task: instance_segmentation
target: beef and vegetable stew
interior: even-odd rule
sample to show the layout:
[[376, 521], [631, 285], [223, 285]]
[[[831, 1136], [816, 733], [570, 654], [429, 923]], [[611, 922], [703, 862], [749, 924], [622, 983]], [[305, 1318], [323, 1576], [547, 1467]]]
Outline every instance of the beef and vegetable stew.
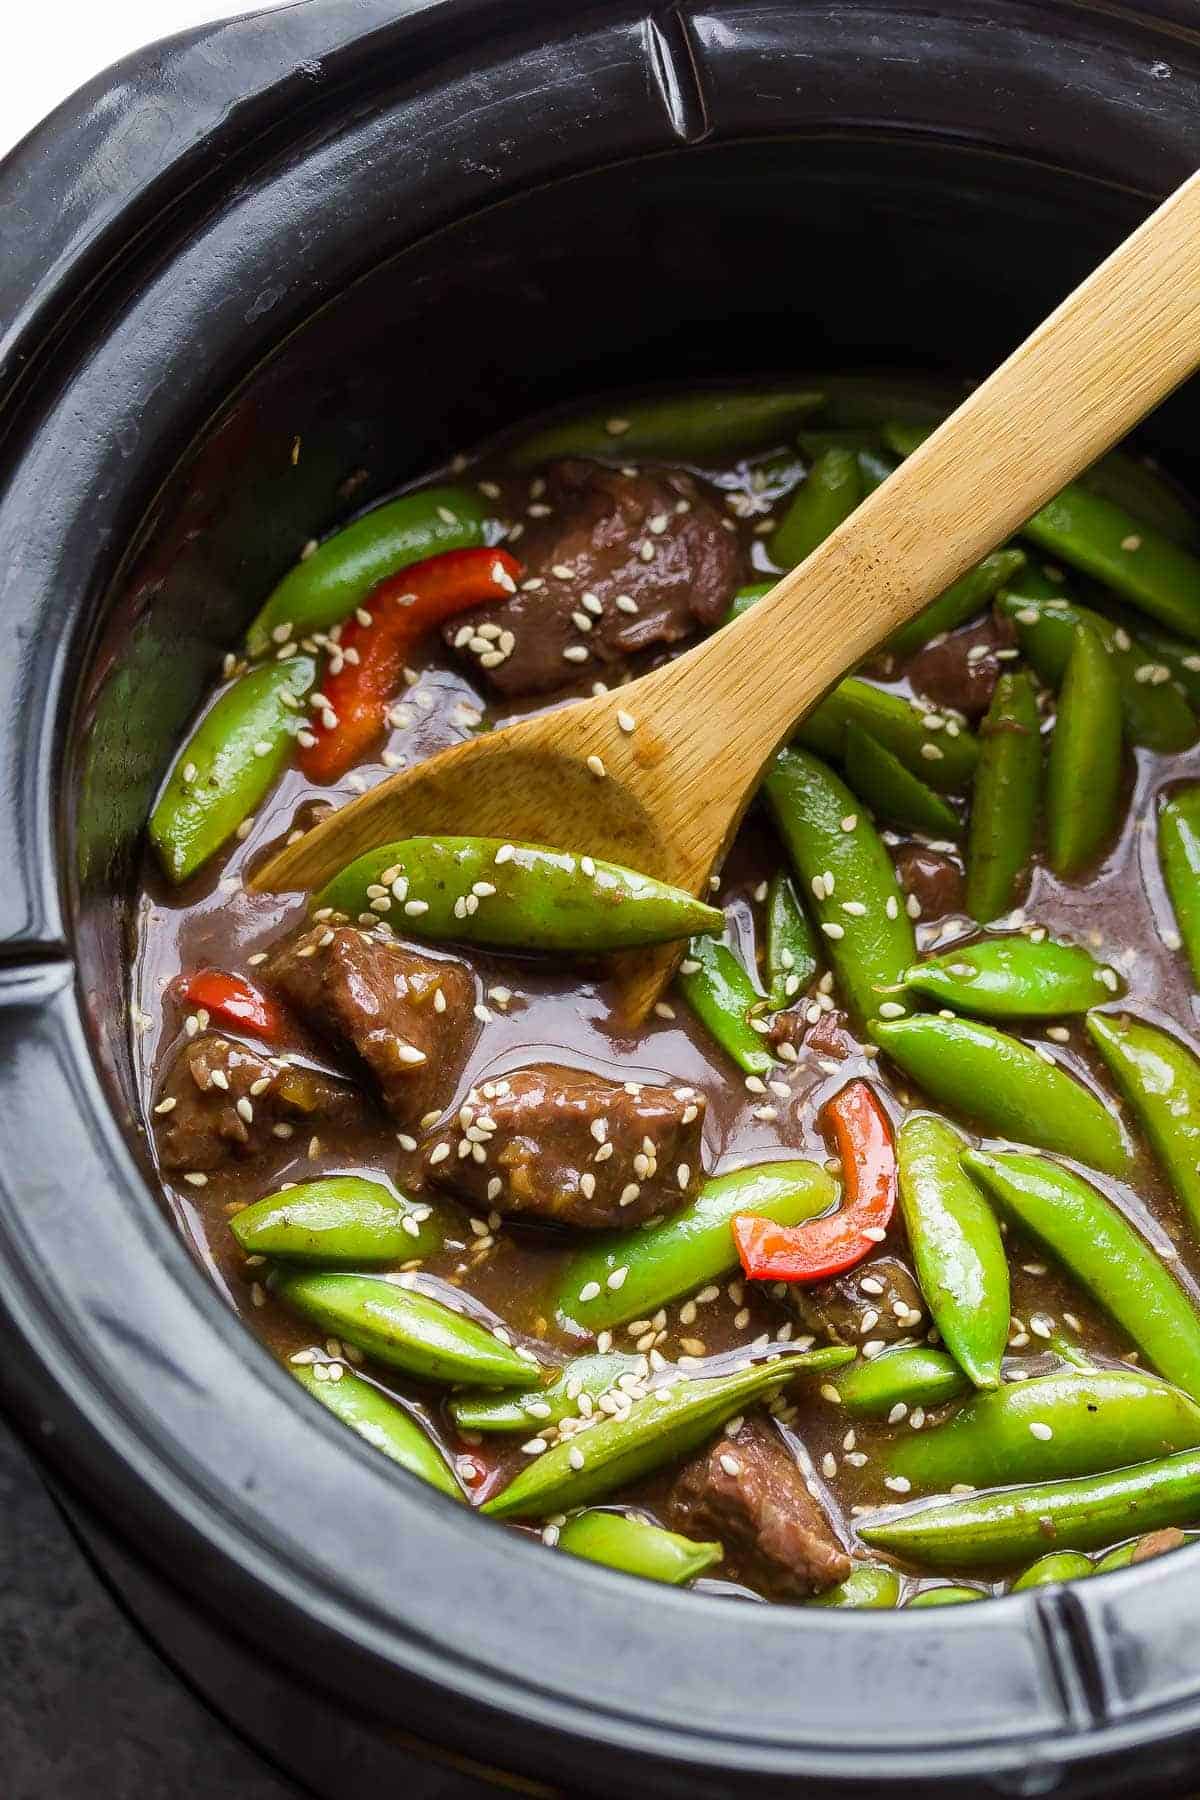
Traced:
[[[945, 398], [906, 384], [832, 380], [821, 388], [651, 396], [525, 431], [310, 542], [262, 605], [167, 777], [150, 823], [131, 1011], [149, 1133], [175, 1215], [221, 1289], [308, 1393], [414, 1476], [551, 1547], [658, 1580], [744, 1596], [848, 1607], [938, 1606], [1093, 1573], [1175, 1548], [1200, 1521], [1200, 1058], [1193, 1038], [1200, 949], [1200, 526], [1172, 485], [1145, 459], [1120, 451], [1062, 494], [832, 691], [776, 758], [722, 871], [703, 897], [553, 844], [429, 836], [378, 846], [311, 896], [252, 893], [247, 874], [335, 806], [440, 747], [629, 678], [736, 617], [845, 518], [932, 426]], [[681, 950], [675, 982], [642, 1026], [624, 1016], [609, 957], [664, 942]]]

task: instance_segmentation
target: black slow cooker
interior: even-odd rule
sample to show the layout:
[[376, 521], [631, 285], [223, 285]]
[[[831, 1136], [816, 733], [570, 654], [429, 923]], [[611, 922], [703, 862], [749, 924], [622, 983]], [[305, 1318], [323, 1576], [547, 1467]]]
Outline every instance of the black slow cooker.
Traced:
[[[0, 404], [0, 592], [12, 685], [0, 728], [0, 1386], [7, 1409], [101, 1539], [120, 1581], [184, 1667], [223, 1665], [229, 1690], [256, 1675], [291, 1696], [284, 1754], [330, 1795], [399, 1775], [415, 1741], [541, 1791], [696, 1796], [918, 1792], [1080, 1795], [1185, 1790], [1200, 1737], [1200, 1550], [1064, 1590], [1039, 1590], [987, 1606], [885, 1617], [751, 1605], [659, 1589], [530, 1547], [425, 1490], [295, 1397], [293, 1382], [240, 1327], [188, 1255], [157, 1199], [133, 1102], [126, 968], [137, 841], [174, 738], [248, 614], [310, 534], [514, 416], [615, 383], [885, 365], [964, 373], [987, 369], [1198, 160], [1200, 39], [1193, 0], [942, 0], [716, 0], [640, 6], [619, 0], [311, 0], [184, 36], [122, 62], [61, 108], [0, 167], [4, 302]], [[1188, 389], [1156, 417], [1148, 439], [1186, 478], [1200, 395]]]

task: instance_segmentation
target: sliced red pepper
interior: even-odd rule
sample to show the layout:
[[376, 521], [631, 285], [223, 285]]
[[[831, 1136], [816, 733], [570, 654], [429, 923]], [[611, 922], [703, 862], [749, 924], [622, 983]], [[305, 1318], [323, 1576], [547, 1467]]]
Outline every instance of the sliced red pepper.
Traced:
[[180, 981], [178, 991], [187, 1004], [207, 1012], [210, 1019], [272, 1041], [278, 1041], [283, 1035], [284, 1021], [281, 1012], [263, 993], [243, 978], [220, 970], [208, 969], [186, 976]]
[[754, 1215], [739, 1215], [733, 1222], [734, 1237], [746, 1276], [760, 1280], [813, 1281], [843, 1273], [876, 1250], [890, 1221], [896, 1200], [897, 1164], [890, 1122], [871, 1085], [858, 1079], [845, 1086], [822, 1109], [821, 1124], [832, 1133], [842, 1163], [844, 1198], [838, 1212], [791, 1227]]
[[476, 605], [510, 598], [524, 569], [512, 555], [500, 549], [476, 548], [446, 552], [408, 566], [373, 589], [362, 604], [367, 623], [356, 613], [343, 627], [337, 643], [342, 657], [336, 673], [326, 671], [320, 689], [336, 722], [326, 729], [324, 708], [318, 708], [307, 728], [315, 741], [300, 748], [300, 767], [311, 780], [327, 783], [338, 778], [373, 745], [385, 728], [387, 709], [398, 689], [417, 642], [432, 628]]

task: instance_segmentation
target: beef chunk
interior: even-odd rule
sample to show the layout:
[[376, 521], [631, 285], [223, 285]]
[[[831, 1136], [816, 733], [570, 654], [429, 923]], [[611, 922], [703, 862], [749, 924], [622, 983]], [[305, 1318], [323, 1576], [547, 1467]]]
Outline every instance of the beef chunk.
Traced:
[[894, 1256], [877, 1256], [830, 1280], [813, 1284], [792, 1283], [789, 1293], [807, 1328], [837, 1343], [859, 1346], [872, 1340], [889, 1342], [911, 1337], [925, 1327], [924, 1303], [917, 1282], [907, 1265]]
[[921, 908], [921, 918], [932, 920], [962, 912], [965, 890], [964, 874], [960, 861], [948, 854], [934, 851], [915, 843], [903, 843], [892, 854], [899, 884], [906, 894], [915, 896]]
[[807, 1011], [812, 1002], [806, 1000], [804, 1004], [779, 1013], [772, 1018], [765, 1040], [775, 1050], [782, 1045], [802, 1046], [816, 1055], [842, 1060], [856, 1052], [858, 1046], [848, 1027], [847, 1015], [839, 1011], [822, 1011], [813, 1024], [808, 1023]]
[[986, 711], [1005, 661], [996, 653], [1016, 646], [1016, 627], [1006, 615], [990, 615], [983, 622], [930, 643], [915, 656], [908, 671], [914, 691], [939, 705], [977, 719]]
[[602, 669], [632, 652], [677, 642], [691, 634], [697, 625], [712, 626], [723, 616], [739, 584], [742, 558], [737, 537], [727, 530], [719, 510], [688, 475], [646, 469], [633, 476], [579, 459], [550, 466], [543, 501], [550, 514], [530, 526], [520, 547], [527, 571], [525, 582], [512, 599], [459, 618], [445, 628], [446, 643], [472, 658], [495, 691], [511, 695], [547, 692]]
[[352, 1117], [359, 1107], [354, 1092], [314, 1070], [260, 1052], [211, 1032], [185, 1042], [169, 1070], [154, 1111], [161, 1163], [166, 1170], [213, 1171], [232, 1158], [248, 1158], [288, 1136], [299, 1122], [315, 1125], [322, 1121], [341, 1122]]
[[509, 1215], [528, 1214], [586, 1229], [635, 1224], [679, 1207], [695, 1189], [701, 1177], [701, 1136], [706, 1102], [694, 1089], [632, 1082], [623, 1085], [585, 1071], [543, 1063], [520, 1069], [472, 1089], [452, 1128], [439, 1134], [425, 1154], [425, 1168], [433, 1182], [455, 1189], [482, 1208]]
[[334, 1046], [359, 1058], [377, 1082], [385, 1106], [400, 1124], [410, 1127], [447, 1099], [478, 1029], [475, 1021], [476, 985], [473, 973], [459, 960], [428, 956], [382, 932], [318, 925], [278, 948], [263, 968], [263, 975], [297, 1013]]
[[732, 1439], [723, 1435], [681, 1469], [667, 1501], [667, 1524], [693, 1539], [719, 1538], [746, 1578], [777, 1594], [807, 1594], [829, 1587], [848, 1577], [852, 1565], [817, 1498], [809, 1491], [804, 1477], [781, 1437], [766, 1419], [751, 1416]]

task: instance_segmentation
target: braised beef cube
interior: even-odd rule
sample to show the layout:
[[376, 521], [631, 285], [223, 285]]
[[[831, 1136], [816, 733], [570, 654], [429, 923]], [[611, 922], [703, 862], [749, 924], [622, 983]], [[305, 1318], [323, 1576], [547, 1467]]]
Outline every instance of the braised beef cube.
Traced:
[[836, 1343], [859, 1346], [872, 1341], [891, 1342], [920, 1335], [928, 1325], [922, 1296], [913, 1273], [899, 1258], [884, 1255], [865, 1261], [843, 1274], [818, 1284], [791, 1283], [788, 1293], [808, 1330]]
[[453, 1126], [437, 1135], [424, 1156], [429, 1179], [459, 1192], [480, 1208], [506, 1215], [530, 1215], [587, 1229], [634, 1225], [682, 1206], [701, 1180], [701, 1136], [706, 1102], [694, 1089], [630, 1081], [624, 1085], [589, 1072], [553, 1065], [532, 1065], [472, 1088]]
[[478, 1029], [474, 1014], [477, 992], [475, 975], [459, 960], [427, 955], [379, 930], [318, 925], [278, 949], [264, 966], [263, 975], [297, 1013], [337, 1049], [359, 1059], [373, 1077], [385, 1105], [400, 1124], [411, 1127], [448, 1100]]
[[171, 1066], [155, 1106], [154, 1119], [161, 1163], [165, 1169], [195, 1172], [214, 1171], [232, 1158], [247, 1159], [291, 1136], [298, 1126], [348, 1122], [359, 1111], [359, 1101], [351, 1090], [312, 1069], [267, 1054], [213, 1033], [186, 1040]]
[[899, 883], [906, 895], [914, 895], [920, 907], [920, 918], [932, 920], [962, 912], [966, 882], [960, 861], [949, 854], [931, 850], [917, 843], [903, 843], [893, 851], [893, 859]]
[[848, 1015], [837, 1010], [821, 1010], [818, 1016], [810, 1022], [807, 1012], [816, 1003], [806, 998], [798, 1005], [773, 1016], [765, 1040], [771, 1048], [778, 1050], [781, 1045], [802, 1046], [815, 1055], [842, 1060], [856, 1053], [859, 1045], [848, 1028]]
[[907, 671], [915, 692], [941, 706], [974, 718], [982, 716], [989, 706], [994, 688], [1007, 659], [998, 652], [1011, 650], [1017, 644], [1015, 624], [1005, 615], [989, 615], [985, 621], [935, 640], [916, 654]]
[[601, 669], [636, 651], [672, 644], [720, 620], [741, 581], [742, 549], [714, 503], [691, 476], [651, 468], [631, 475], [587, 461], [569, 460], [549, 466], [540, 505], [547, 513], [528, 523], [519, 550], [526, 567], [525, 580], [513, 598], [459, 618], [444, 628], [446, 642], [471, 660], [486, 681], [501, 694], [548, 692]]
[[827, 1516], [781, 1436], [767, 1420], [754, 1415], [744, 1421], [733, 1438], [724, 1435], [682, 1468], [667, 1499], [666, 1524], [692, 1539], [721, 1541], [742, 1578], [774, 1594], [809, 1594], [837, 1584], [851, 1573], [851, 1563]]

